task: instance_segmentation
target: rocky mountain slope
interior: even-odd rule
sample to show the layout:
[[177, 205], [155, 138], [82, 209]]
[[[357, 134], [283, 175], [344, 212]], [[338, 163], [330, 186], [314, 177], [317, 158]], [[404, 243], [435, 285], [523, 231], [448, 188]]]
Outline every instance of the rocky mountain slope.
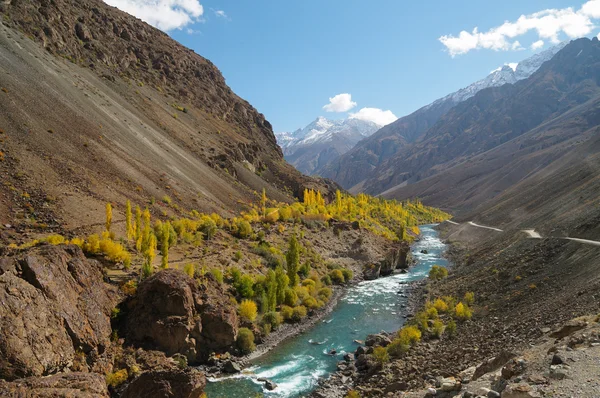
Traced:
[[292, 133], [276, 133], [277, 140], [283, 151], [285, 159], [303, 173], [311, 175], [318, 169], [350, 150], [361, 140], [371, 135], [381, 127], [373, 122], [356, 119], [334, 120], [329, 120], [323, 117], [319, 117], [309, 125]]
[[[399, 198], [417, 195], [441, 206], [452, 207], [464, 213], [481, 213], [484, 208], [493, 208], [499, 203], [511, 204], [512, 208], [505, 206], [504, 216], [526, 222], [527, 213], [540, 209], [543, 201], [555, 210], [566, 204], [557, 197], [570, 195], [576, 186], [587, 191], [584, 181], [595, 184], [598, 113], [600, 97], [600, 89], [597, 78], [600, 58], [600, 46], [598, 40], [581, 39], [570, 43], [531, 77], [516, 84], [485, 90], [451, 110], [418, 142], [401, 152], [398, 158], [392, 159], [378, 168], [379, 180], [369, 182], [369, 189], [380, 190], [392, 185], [383, 195]], [[532, 206], [535, 191], [539, 192], [542, 185], [549, 196], [537, 197], [537, 206]], [[557, 180], [564, 181], [563, 185], [556, 185]]]
[[497, 87], [507, 84], [511, 84], [529, 77], [545, 62], [552, 58], [567, 43], [562, 43], [522, 61], [515, 66], [506, 65], [494, 71], [485, 78], [454, 93], [448, 95], [384, 127], [369, 138], [364, 140], [342, 156], [317, 170], [317, 174], [334, 180], [347, 189], [357, 192], [367, 189], [363, 185], [364, 181], [379, 177], [381, 171], [376, 168], [384, 162], [397, 156], [400, 150], [409, 144], [416, 142], [444, 115], [455, 106], [465, 101], [486, 88]]
[[[311, 186], [326, 188], [323, 184], [303, 176], [284, 161], [269, 123], [256, 109], [233, 93], [216, 67], [209, 61], [177, 43], [166, 35], [135, 18], [96, 0], [76, 1], [63, 0], [45, 1], [26, 0], [0, 3], [0, 67], [4, 72], [0, 78], [0, 147], [3, 178], [0, 220], [2, 224], [30, 226], [37, 222], [56, 228], [87, 226], [108, 201], [123, 203], [127, 197], [137, 202], [168, 201], [177, 206], [224, 213], [256, 197], [254, 192], [266, 188], [271, 197], [286, 201]], [[174, 206], [166, 206], [165, 212], [177, 213]]]

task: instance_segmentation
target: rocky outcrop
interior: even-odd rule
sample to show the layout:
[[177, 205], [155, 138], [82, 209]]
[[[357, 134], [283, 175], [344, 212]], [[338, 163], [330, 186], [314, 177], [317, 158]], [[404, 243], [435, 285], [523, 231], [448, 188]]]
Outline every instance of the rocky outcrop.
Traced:
[[33, 377], [7, 382], [0, 379], [0, 396], [5, 397], [19, 398], [40, 397], [58, 397], [81, 398], [108, 398], [109, 396], [104, 376], [96, 373], [84, 373], [74, 372], [45, 377]]
[[0, 377], [10, 380], [23, 377], [47, 375], [68, 368], [72, 365], [76, 352], [80, 352], [92, 360], [102, 353], [110, 343], [109, 338], [111, 333], [110, 314], [118, 301], [118, 294], [115, 288], [104, 283], [101, 265], [97, 261], [87, 259], [78, 246], [55, 246], [43, 245], [13, 257], [5, 257], [0, 262], [0, 316]]
[[195, 369], [189, 368], [185, 370], [166, 370], [145, 372], [138, 377], [129, 384], [121, 395], [122, 398], [145, 398], [149, 397], [160, 398], [168, 398], [172, 397], [185, 398], [199, 398], [203, 395], [203, 390], [206, 384], [206, 379], [204, 375]]
[[402, 242], [400, 245], [390, 250], [386, 256], [379, 263], [367, 265], [363, 270], [363, 278], [366, 280], [371, 280], [390, 275], [397, 269], [406, 269], [409, 267], [410, 263], [408, 256], [410, 252], [410, 247], [406, 242]]
[[209, 281], [206, 286], [198, 286], [197, 282], [182, 272], [175, 270], [164, 270], [144, 281], [140, 286], [136, 297], [129, 305], [129, 314], [127, 318], [127, 340], [133, 344], [163, 351], [169, 356], [178, 353], [186, 356], [190, 364], [201, 362], [206, 359], [211, 352], [224, 352], [233, 345], [237, 336], [238, 322], [235, 310], [229, 303], [217, 282]]

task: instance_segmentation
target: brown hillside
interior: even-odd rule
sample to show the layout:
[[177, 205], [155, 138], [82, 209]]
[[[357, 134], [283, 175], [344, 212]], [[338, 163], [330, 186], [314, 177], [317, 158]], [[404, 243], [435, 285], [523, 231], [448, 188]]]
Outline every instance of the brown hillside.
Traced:
[[216, 67], [210, 62], [139, 20], [99, 1], [54, 1], [19, 1], [0, 4], [0, 70], [0, 141], [2, 181], [0, 205], [0, 223], [24, 226], [77, 227], [96, 222], [107, 200], [122, 205], [127, 197], [137, 202], [155, 203], [153, 211], [176, 213], [179, 209], [225, 212], [256, 198], [254, 192], [266, 188], [270, 198], [286, 201], [302, 192], [305, 186], [324, 187], [322, 183], [301, 175], [284, 161], [268, 121], [250, 105], [233, 93]]

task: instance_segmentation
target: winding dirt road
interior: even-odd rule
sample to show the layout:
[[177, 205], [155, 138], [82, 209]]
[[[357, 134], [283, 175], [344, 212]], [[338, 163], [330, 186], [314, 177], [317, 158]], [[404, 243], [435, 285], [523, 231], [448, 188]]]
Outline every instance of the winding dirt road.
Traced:
[[[559, 237], [555, 239], [563, 239], [577, 242], [590, 245], [600, 246], [600, 241], [596, 241], [592, 240], [576, 238], [566, 237]], [[533, 229], [525, 229], [520, 231], [527, 234], [530, 238], [535, 239], [544, 239], [541, 235]], [[501, 229], [477, 224], [472, 221], [470, 221], [465, 224], [474, 227], [481, 228], [491, 230], [498, 232], [504, 232]], [[455, 225], [459, 225], [461, 224], [453, 221], [447, 220], [445, 221], [449, 223]]]

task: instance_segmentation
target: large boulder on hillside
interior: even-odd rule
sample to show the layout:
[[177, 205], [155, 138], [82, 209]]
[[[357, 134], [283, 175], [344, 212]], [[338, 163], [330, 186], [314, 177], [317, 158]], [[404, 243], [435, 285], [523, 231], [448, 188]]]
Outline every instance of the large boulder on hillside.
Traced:
[[231, 305], [222, 289], [216, 282], [209, 280], [202, 286], [187, 275], [177, 270], [160, 271], [140, 284], [136, 297], [130, 304], [127, 320], [127, 338], [130, 343], [144, 347], [163, 351], [169, 356], [179, 353], [186, 356], [190, 364], [201, 362], [212, 352], [225, 352], [235, 343], [238, 329], [238, 320], [235, 308]]
[[145, 372], [130, 383], [122, 393], [121, 398], [145, 398], [149, 397], [158, 398], [170, 398], [174, 397], [181, 398], [201, 398], [206, 382], [206, 377], [199, 371], [193, 368], [189, 368], [185, 370], [166, 370]]
[[58, 246], [43, 245], [14, 256], [1, 258], [0, 263], [0, 334], [0, 377], [10, 380], [32, 376], [39, 376], [55, 373], [71, 366], [77, 350], [96, 358], [110, 343], [110, 313], [119, 300], [117, 289], [104, 283], [101, 265], [96, 261], [86, 259], [79, 247], [62, 245]]
[[40, 397], [58, 397], [81, 398], [107, 398], [110, 396], [106, 384], [104, 375], [93, 373], [82, 373], [74, 372], [72, 373], [64, 373], [46, 377], [33, 377], [17, 380], [10, 382], [0, 380], [0, 396], [5, 397], [21, 398]]

